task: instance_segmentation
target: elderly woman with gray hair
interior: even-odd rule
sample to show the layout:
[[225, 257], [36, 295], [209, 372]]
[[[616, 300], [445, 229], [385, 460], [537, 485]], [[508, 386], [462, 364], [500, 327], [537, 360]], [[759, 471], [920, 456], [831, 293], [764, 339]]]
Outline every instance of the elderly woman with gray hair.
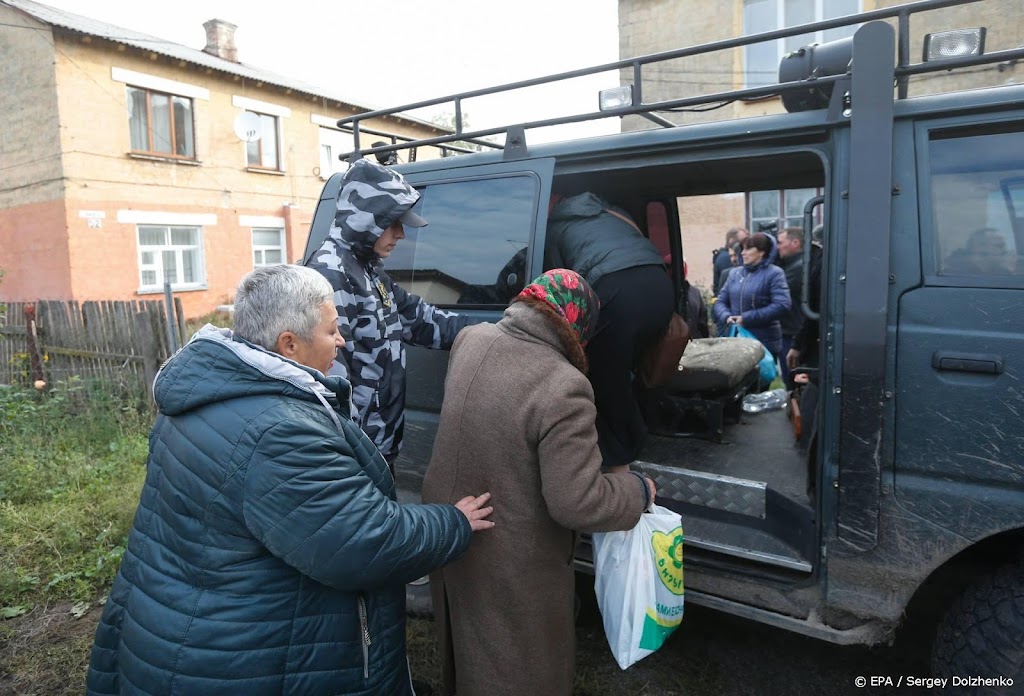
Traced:
[[146, 480], [121, 566], [97, 630], [88, 673], [87, 694], [244, 694], [248, 695], [413, 694], [405, 650], [405, 584], [456, 559], [467, 550], [473, 532], [491, 527], [488, 495], [468, 496], [451, 505], [400, 505], [395, 501], [394, 481], [382, 456], [349, 416], [350, 384], [325, 374], [344, 341], [339, 335], [331, 285], [312, 269], [283, 265], [258, 268], [242, 280], [235, 299], [235, 331], [206, 326], [160, 370], [153, 387], [160, 412], [151, 435]]

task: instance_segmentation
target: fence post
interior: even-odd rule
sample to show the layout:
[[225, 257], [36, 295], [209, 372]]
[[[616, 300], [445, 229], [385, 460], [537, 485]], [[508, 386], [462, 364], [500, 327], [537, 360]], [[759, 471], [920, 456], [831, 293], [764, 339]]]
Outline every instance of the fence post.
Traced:
[[175, 306], [170, 283], [165, 281], [164, 286], [164, 297], [166, 328], [168, 339], [168, 349], [171, 354], [175, 353], [180, 346], [178, 336], [177, 325], [175, 319]]
[[155, 339], [152, 320], [148, 311], [141, 311], [134, 314], [133, 318], [137, 335], [140, 339], [142, 352], [146, 390], [152, 404], [154, 399], [153, 383], [155, 379], [159, 363], [159, 357], [157, 353], [157, 343]]
[[181, 297], [174, 297], [174, 305], [177, 318], [177, 325], [180, 339], [179, 343], [179, 347], [184, 345], [190, 337], [186, 335], [186, 325]]
[[24, 309], [24, 314], [26, 321], [26, 334], [27, 350], [29, 358], [30, 370], [31, 378], [33, 382], [45, 381], [44, 375], [42, 367], [42, 362], [37, 343], [36, 324], [35, 320], [36, 314], [36, 309], [34, 304], [27, 304]]

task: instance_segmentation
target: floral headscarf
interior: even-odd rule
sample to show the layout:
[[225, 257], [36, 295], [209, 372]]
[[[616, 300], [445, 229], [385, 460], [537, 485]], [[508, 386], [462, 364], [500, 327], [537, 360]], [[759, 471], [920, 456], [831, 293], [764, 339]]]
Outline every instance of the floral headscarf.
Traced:
[[550, 270], [535, 279], [520, 292], [516, 299], [531, 297], [543, 301], [565, 320], [579, 341], [581, 346], [585, 346], [596, 330], [600, 303], [597, 296], [587, 282], [575, 271], [560, 268]]

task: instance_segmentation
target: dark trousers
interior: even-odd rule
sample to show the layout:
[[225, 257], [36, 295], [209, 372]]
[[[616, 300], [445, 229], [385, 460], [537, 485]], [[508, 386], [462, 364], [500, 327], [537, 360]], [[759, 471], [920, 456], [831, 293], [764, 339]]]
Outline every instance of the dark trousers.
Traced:
[[597, 419], [598, 442], [605, 466], [624, 465], [635, 460], [643, 446], [647, 431], [641, 415], [635, 392], [636, 367], [647, 348], [663, 336], [673, 312], [673, 287], [670, 279], [660, 266], [641, 266], [603, 275], [593, 287], [601, 302], [598, 329], [586, 348], [589, 365], [589, 377], [594, 390]]
[[792, 390], [794, 386], [790, 372], [787, 363], [786, 356], [792, 346], [793, 336], [783, 335], [781, 346], [778, 357], [781, 373], [782, 380], [787, 390]]

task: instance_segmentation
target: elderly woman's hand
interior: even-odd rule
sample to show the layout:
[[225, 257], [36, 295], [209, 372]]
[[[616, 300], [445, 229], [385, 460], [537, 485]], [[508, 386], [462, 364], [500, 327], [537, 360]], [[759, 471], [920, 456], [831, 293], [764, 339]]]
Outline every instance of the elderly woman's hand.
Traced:
[[743, 319], [741, 315], [732, 315], [727, 318], [726, 323], [730, 325], [736, 324], [742, 326], [743, 324]]
[[491, 493], [485, 493], [479, 496], [467, 496], [456, 503], [455, 507], [467, 517], [473, 532], [489, 529], [495, 526], [494, 522], [485, 519], [494, 511], [492, 506], [482, 507], [491, 497]]

